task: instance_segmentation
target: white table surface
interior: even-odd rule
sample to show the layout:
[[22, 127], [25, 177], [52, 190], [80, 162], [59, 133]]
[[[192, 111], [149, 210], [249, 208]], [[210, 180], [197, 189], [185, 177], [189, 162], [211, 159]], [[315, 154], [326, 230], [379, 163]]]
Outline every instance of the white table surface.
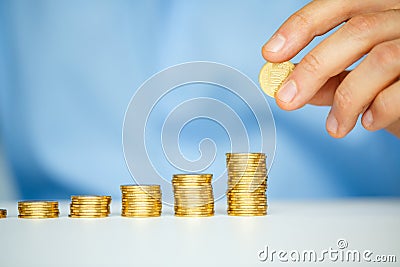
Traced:
[[[262, 217], [233, 217], [225, 215], [225, 202], [216, 203], [216, 216], [208, 218], [174, 218], [171, 207], [164, 207], [162, 217], [135, 219], [119, 217], [120, 203], [113, 202], [111, 217], [102, 219], [75, 219], [67, 217], [68, 211], [68, 202], [60, 202], [61, 217], [57, 219], [37, 220], [17, 219], [17, 203], [0, 203], [0, 208], [8, 208], [9, 218], [0, 220], [0, 266], [145, 266], [149, 265], [160, 266], [283, 266], [288, 264], [277, 262], [260, 262], [257, 253], [267, 245], [270, 249], [281, 250], [299, 250], [314, 249], [318, 251], [332, 247], [337, 249], [337, 240], [342, 237], [349, 243], [348, 248], [362, 250], [368, 249], [377, 254], [397, 255], [397, 263], [374, 264], [334, 263], [325, 262], [321, 265], [338, 266], [400, 266], [400, 199], [355, 199], [357, 200], [317, 201], [269, 202], [269, 215]], [[297, 266], [317, 265], [314, 263], [303, 264]]]

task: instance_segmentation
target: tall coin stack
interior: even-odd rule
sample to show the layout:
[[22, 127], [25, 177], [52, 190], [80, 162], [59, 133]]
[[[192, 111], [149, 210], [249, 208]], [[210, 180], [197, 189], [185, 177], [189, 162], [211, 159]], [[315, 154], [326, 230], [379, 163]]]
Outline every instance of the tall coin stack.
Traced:
[[176, 216], [187, 217], [199, 217], [214, 216], [214, 202], [213, 191], [211, 183], [212, 178], [212, 174], [174, 174], [172, 180], [175, 203], [174, 208]]
[[122, 195], [122, 206], [121, 215], [124, 217], [157, 217], [161, 215], [162, 207], [161, 196], [161, 192], [160, 185], [121, 185], [120, 187]]
[[58, 218], [59, 214], [58, 202], [54, 201], [19, 201], [18, 204], [19, 215], [18, 216], [19, 218], [34, 219]]
[[5, 209], [0, 209], [0, 219], [8, 217], [7, 216], [7, 210]]
[[106, 217], [110, 214], [110, 210], [111, 196], [71, 196], [70, 213], [69, 217], [76, 218], [99, 218]]
[[267, 214], [267, 201], [266, 194], [267, 182], [266, 157], [264, 153], [226, 153], [226, 159], [228, 174], [228, 188], [227, 193], [228, 215], [237, 216], [262, 216]]

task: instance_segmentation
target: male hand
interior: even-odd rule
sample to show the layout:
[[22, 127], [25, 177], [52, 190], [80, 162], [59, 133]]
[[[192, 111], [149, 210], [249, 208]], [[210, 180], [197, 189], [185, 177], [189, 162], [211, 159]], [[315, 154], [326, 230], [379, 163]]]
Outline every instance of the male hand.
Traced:
[[[289, 110], [297, 109], [308, 103], [316, 105], [328, 105], [332, 106], [326, 122], [326, 127], [330, 135], [337, 138], [345, 137], [354, 127], [360, 114], [362, 114], [362, 123], [365, 129], [372, 131], [385, 128], [400, 138], [400, 0], [317, 0], [310, 3], [295, 13], [285, 22], [262, 48], [263, 57], [269, 62], [282, 62], [291, 59], [315, 37], [324, 34], [344, 22], [342, 26], [334, 33], [324, 40], [302, 59], [276, 95], [276, 102], [282, 109]], [[344, 70], [365, 55], [367, 55], [356, 68], [350, 72]]]

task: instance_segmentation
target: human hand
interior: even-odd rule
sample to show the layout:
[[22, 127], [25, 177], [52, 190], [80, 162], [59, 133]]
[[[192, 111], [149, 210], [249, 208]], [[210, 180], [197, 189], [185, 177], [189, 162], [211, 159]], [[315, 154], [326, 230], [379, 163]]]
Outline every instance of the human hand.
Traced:
[[[345, 137], [354, 127], [360, 114], [362, 114], [362, 125], [368, 130], [376, 130], [385, 128], [400, 138], [400, 0], [317, 0], [310, 3], [295, 13], [285, 22], [262, 48], [263, 57], [269, 62], [282, 62], [290, 59], [311, 42], [314, 37], [324, 34], [344, 22], [338, 30], [319, 44], [304, 57], [276, 94], [276, 102], [282, 109], [289, 110], [298, 109], [308, 103], [316, 105], [328, 105], [332, 106], [326, 122], [326, 127], [330, 135], [337, 138]], [[344, 70], [365, 55], [367, 55], [356, 68], [349, 72]]]

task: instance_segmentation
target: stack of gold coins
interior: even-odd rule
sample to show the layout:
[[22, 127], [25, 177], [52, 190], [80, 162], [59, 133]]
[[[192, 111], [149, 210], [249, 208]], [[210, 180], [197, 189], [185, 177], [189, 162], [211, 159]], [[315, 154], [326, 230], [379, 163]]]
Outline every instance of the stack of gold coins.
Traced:
[[59, 214], [58, 202], [54, 201], [19, 201], [18, 204], [19, 215], [17, 216], [20, 218], [35, 219], [58, 218]]
[[7, 210], [5, 209], [0, 209], [0, 219], [8, 217], [7, 216]]
[[99, 218], [106, 217], [110, 214], [110, 210], [111, 196], [71, 196], [70, 213], [69, 217], [76, 218]]
[[259, 216], [266, 215], [267, 211], [267, 202], [266, 193], [267, 183], [266, 156], [262, 153], [226, 153], [226, 159], [228, 174], [228, 188], [227, 192], [228, 210], [227, 209], [228, 215], [239, 216]]
[[214, 216], [214, 202], [213, 191], [211, 183], [212, 178], [212, 174], [174, 174], [172, 181], [174, 194], [175, 206], [174, 204], [175, 215], [183, 217], [199, 217]]
[[160, 185], [121, 185], [120, 187], [122, 195], [122, 206], [121, 215], [125, 217], [157, 217], [161, 215], [162, 206], [161, 197], [161, 192]]

